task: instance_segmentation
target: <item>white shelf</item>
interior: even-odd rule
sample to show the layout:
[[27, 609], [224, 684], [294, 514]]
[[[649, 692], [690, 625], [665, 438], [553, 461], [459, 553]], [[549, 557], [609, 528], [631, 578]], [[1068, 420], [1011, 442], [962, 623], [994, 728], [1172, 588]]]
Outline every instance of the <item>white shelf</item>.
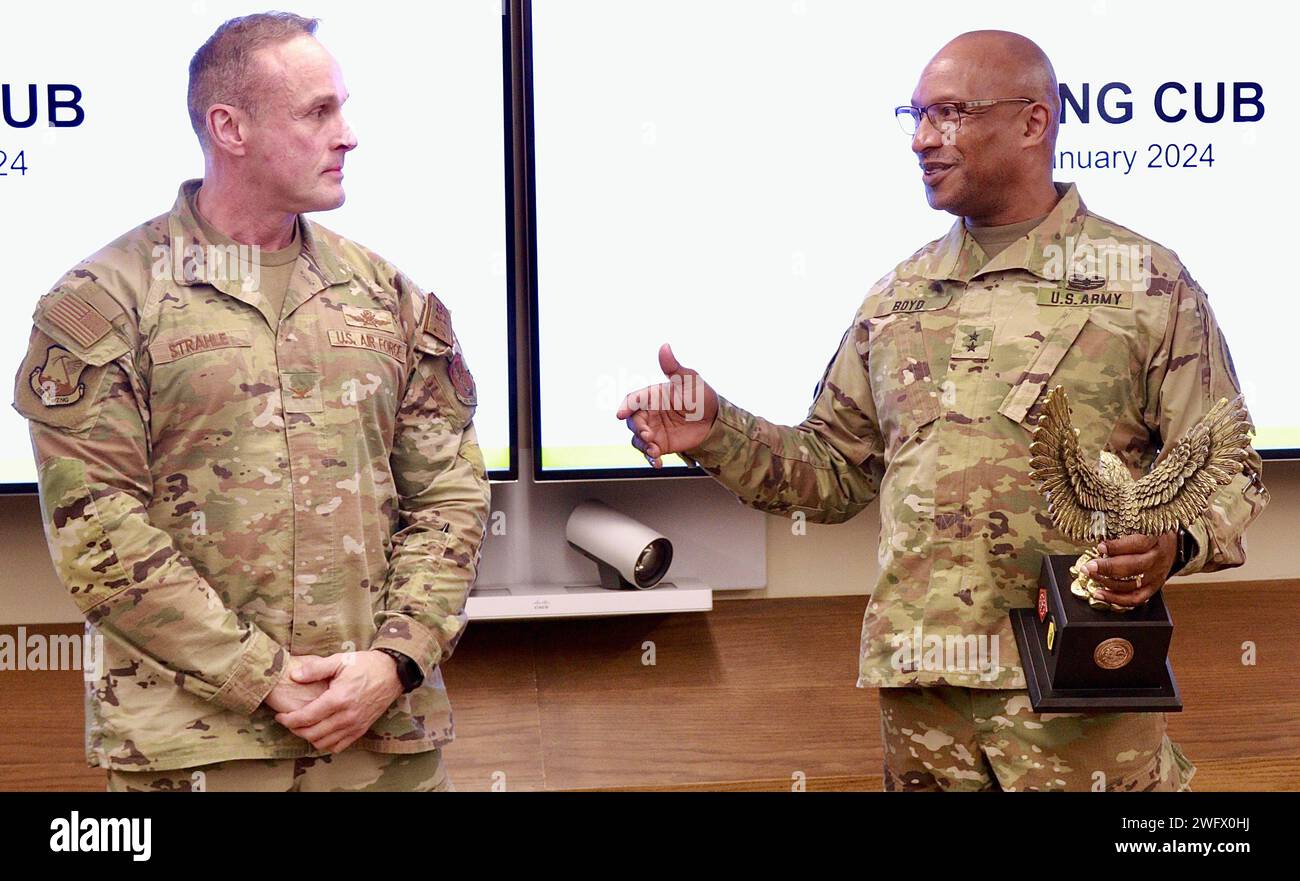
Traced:
[[671, 582], [664, 582], [648, 590], [608, 590], [595, 585], [521, 585], [475, 588], [467, 600], [466, 611], [470, 620], [502, 620], [536, 618], [561, 618], [708, 611], [712, 609], [712, 590], [697, 579], [676, 578]]

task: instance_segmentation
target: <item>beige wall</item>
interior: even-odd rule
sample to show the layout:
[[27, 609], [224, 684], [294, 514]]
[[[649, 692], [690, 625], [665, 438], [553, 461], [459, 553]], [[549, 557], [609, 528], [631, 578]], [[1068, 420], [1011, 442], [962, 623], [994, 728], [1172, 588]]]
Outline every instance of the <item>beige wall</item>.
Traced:
[[[763, 590], [718, 593], [719, 598], [866, 594], [878, 571], [875, 555], [879, 523], [877, 508], [874, 504], [852, 522], [834, 526], [807, 525], [806, 535], [792, 535], [791, 522], [786, 518], [769, 517], [767, 536], [768, 586]], [[58, 583], [50, 563], [41, 528], [38, 502], [34, 496], [0, 497], [0, 624], [63, 622], [80, 620], [77, 611]], [[1188, 581], [1265, 580], [1300, 577], [1300, 462], [1278, 462], [1265, 464], [1265, 479], [1273, 501], [1249, 532], [1248, 545], [1249, 563], [1236, 570], [1188, 577]]]
[[82, 620], [77, 609], [60, 584], [53, 569], [41, 526], [39, 504], [36, 496], [0, 496], [0, 624], [68, 622]]

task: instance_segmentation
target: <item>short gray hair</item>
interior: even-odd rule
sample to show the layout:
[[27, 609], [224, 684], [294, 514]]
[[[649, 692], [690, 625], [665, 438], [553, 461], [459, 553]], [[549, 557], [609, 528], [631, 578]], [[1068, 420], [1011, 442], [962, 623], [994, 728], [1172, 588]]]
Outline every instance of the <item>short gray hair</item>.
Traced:
[[262, 48], [283, 43], [304, 35], [313, 36], [320, 20], [285, 12], [267, 12], [230, 19], [222, 24], [195, 53], [189, 65], [188, 108], [191, 124], [201, 143], [206, 147], [208, 143], [206, 118], [208, 109], [214, 104], [221, 103], [239, 107], [257, 117], [265, 86], [252, 58]]

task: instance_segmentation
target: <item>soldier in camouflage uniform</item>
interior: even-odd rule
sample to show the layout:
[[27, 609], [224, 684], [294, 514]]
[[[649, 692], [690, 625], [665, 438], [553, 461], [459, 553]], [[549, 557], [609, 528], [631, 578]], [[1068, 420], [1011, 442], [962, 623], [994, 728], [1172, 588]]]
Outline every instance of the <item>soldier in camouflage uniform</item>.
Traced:
[[[700, 384], [685, 400], [704, 400], [703, 418], [662, 405], [674, 396], [645, 389], [628, 396], [618, 414], [633, 432], [633, 442], [657, 467], [665, 453], [679, 452], [757, 509], [831, 524], [848, 520], [880, 496], [879, 574], [863, 621], [858, 686], [880, 688], [885, 789], [1186, 789], [1194, 768], [1167, 736], [1164, 714], [1033, 713], [1007, 612], [1033, 605], [1042, 555], [1079, 553], [1079, 548], [1055, 530], [1029, 474], [1029, 442], [1048, 388], [1066, 387], [1083, 450], [1111, 449], [1138, 475], [1149, 470], [1163, 444], [1184, 434], [1220, 397], [1234, 397], [1239, 388], [1226, 344], [1204, 294], [1173, 252], [1088, 211], [1073, 185], [1051, 183], [1051, 160], [1059, 108], [1055, 76], [1038, 46], [1015, 34], [979, 31], [955, 39], [928, 64], [909, 108], [898, 108], [910, 125], [930, 205], [964, 218], [872, 286], [820, 381], [807, 420], [794, 427], [773, 424], [716, 395], [664, 345], [659, 361], [670, 382]], [[1259, 455], [1252, 450], [1241, 475], [1217, 493], [1208, 511], [1182, 535], [1124, 536], [1106, 543], [1095, 571], [1111, 602], [1135, 606], [1150, 597], [1170, 575], [1237, 567], [1245, 561], [1244, 530], [1268, 502]]]
[[[86, 690], [86, 743], [88, 764], [108, 768], [110, 789], [243, 788], [448, 788], [439, 748], [453, 737], [450, 709], [439, 667], [466, 628], [465, 600], [476, 573], [489, 503], [489, 485], [473, 426], [477, 394], [445, 306], [380, 257], [302, 216], [342, 204], [342, 158], [356, 143], [341, 114], [344, 93], [336, 64], [314, 38], [313, 20], [278, 14], [229, 21], [200, 51], [191, 70], [191, 108], [207, 159], [206, 179], [183, 183], [173, 209], [121, 237], [64, 275], [36, 307], [29, 350], [16, 376], [14, 407], [30, 421], [46, 535], [56, 570], [105, 647], [104, 671]], [[230, 75], [230, 59], [281, 68], [282, 96], [249, 96]], [[225, 64], [217, 95], [205, 95], [203, 77]], [[249, 248], [240, 230], [277, 229], [278, 234], [250, 240], [269, 249]], [[262, 202], [261, 214], [230, 209]]]

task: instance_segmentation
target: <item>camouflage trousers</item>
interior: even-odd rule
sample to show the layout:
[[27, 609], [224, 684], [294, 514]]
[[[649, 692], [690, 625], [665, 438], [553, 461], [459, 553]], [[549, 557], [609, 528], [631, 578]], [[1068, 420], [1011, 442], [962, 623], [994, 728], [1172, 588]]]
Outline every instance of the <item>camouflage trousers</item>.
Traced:
[[332, 791], [455, 791], [445, 769], [440, 749], [405, 755], [377, 754], [354, 747], [335, 755], [281, 759], [233, 760], [186, 768], [160, 771], [129, 771], [109, 770], [107, 788], [110, 792], [133, 791], [294, 791], [309, 792]]
[[880, 688], [885, 790], [974, 791], [978, 790], [1167, 791], [1188, 790], [1195, 767], [1168, 737], [1163, 713], [1033, 713], [1027, 691], [935, 687]]

